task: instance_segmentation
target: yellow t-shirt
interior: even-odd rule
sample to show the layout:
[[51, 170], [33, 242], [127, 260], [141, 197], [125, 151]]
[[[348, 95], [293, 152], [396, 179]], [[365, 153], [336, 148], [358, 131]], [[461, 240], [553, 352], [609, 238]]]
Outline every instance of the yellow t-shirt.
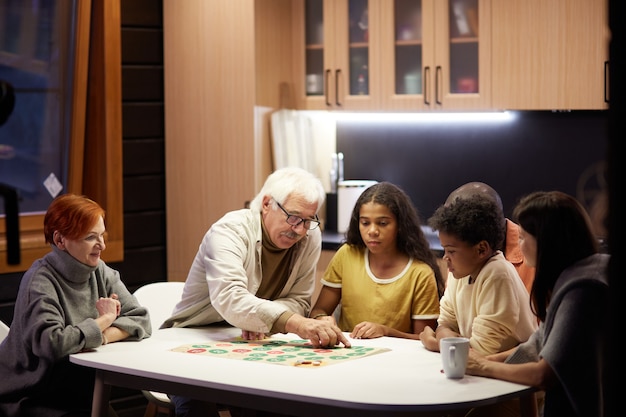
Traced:
[[390, 279], [379, 279], [370, 271], [367, 249], [361, 249], [344, 244], [332, 258], [321, 280], [322, 284], [334, 288], [341, 288], [341, 310], [338, 326], [344, 331], [352, 331], [355, 325], [363, 321], [368, 321], [386, 325], [403, 332], [412, 333], [412, 319], [437, 319], [439, 312], [439, 300], [434, 272], [427, 264], [410, 258], [405, 268], [399, 275]]

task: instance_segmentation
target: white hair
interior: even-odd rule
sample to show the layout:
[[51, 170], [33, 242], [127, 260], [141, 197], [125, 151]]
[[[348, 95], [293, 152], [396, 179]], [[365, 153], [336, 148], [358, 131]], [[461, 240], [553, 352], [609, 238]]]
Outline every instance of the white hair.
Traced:
[[261, 190], [251, 202], [249, 207], [253, 210], [260, 211], [264, 196], [269, 196], [282, 205], [289, 196], [297, 195], [309, 203], [317, 203], [318, 212], [325, 200], [325, 191], [321, 182], [315, 175], [301, 168], [295, 167], [287, 167], [276, 170], [268, 176]]

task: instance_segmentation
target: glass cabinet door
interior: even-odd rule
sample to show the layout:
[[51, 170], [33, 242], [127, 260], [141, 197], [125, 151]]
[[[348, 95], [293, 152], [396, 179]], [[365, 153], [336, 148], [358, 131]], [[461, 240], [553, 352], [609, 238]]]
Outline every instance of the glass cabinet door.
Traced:
[[305, 83], [304, 90], [307, 96], [320, 96], [324, 95], [325, 85], [324, 38], [324, 0], [305, 0], [305, 70], [306, 72], [304, 81]]
[[296, 65], [296, 72], [304, 103], [302, 108], [313, 109], [379, 110], [439, 110], [488, 109], [490, 102], [490, 0], [295, 0], [305, 27], [301, 34], [305, 52], [298, 52], [300, 61]]
[[348, 24], [348, 35], [349, 77], [349, 95], [368, 95], [370, 91], [369, 74], [369, 15], [368, 0], [350, 0], [348, 10], [349, 17]]
[[489, 22], [490, 12], [490, 0], [450, 0], [444, 1], [434, 0], [434, 9], [436, 26], [435, 31], [434, 66], [434, 108], [456, 110], [489, 109], [491, 102], [490, 78], [491, 74], [491, 26]]
[[333, 40], [336, 46], [335, 58], [336, 72], [335, 109], [350, 110], [381, 110], [380, 93], [380, 44], [379, 40], [380, 32], [380, 0], [328, 0], [333, 6], [335, 19], [334, 26], [335, 30]]
[[372, 107], [369, 101], [372, 93], [370, 37], [370, 4], [378, 0], [304, 0], [304, 41], [305, 45], [303, 77], [306, 108], [347, 109]]
[[449, 0], [449, 7], [449, 67], [448, 76], [449, 90], [450, 94], [475, 94], [479, 92], [479, 57], [478, 50], [479, 46], [478, 39], [479, 29], [478, 0]]
[[395, 40], [394, 44], [395, 52], [395, 79], [394, 94], [398, 95], [411, 94], [423, 94], [423, 85], [422, 81], [423, 71], [423, 62], [422, 57], [423, 53], [422, 42], [422, 0], [396, 0], [394, 6], [394, 32]]
[[484, 108], [489, 101], [488, 91], [483, 90], [483, 83], [487, 86], [489, 73], [489, 25], [481, 26], [482, 21], [488, 14], [488, 7], [482, 7], [491, 0], [381, 0], [382, 41], [381, 56], [384, 110], [423, 110]]
[[301, 109], [322, 110], [332, 108], [332, 98], [328, 96], [331, 91], [332, 74], [333, 56], [332, 43], [326, 43], [332, 36], [332, 28], [333, 16], [327, 0], [294, 0], [294, 19], [298, 28], [295, 32], [296, 39], [294, 43], [296, 60], [295, 67], [295, 88], [297, 107]]

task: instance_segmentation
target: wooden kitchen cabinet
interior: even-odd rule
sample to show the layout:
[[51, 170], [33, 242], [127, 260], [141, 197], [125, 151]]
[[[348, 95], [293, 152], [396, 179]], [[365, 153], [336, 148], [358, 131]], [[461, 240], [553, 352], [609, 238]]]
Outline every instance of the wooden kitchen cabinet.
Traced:
[[294, 73], [296, 102], [299, 109], [400, 111], [405, 110], [481, 110], [490, 108], [490, 0], [294, 0]]
[[599, 110], [608, 109], [607, 97], [608, 85], [608, 50], [610, 34], [608, 27], [607, 0], [492, 0], [492, 29], [493, 33], [492, 52], [492, 97], [494, 108], [500, 109], [539, 110]]
[[372, 34], [379, 31], [377, 18], [379, 2], [375, 0], [295, 0], [293, 9], [294, 65], [295, 92], [298, 108], [314, 110], [381, 110], [378, 61], [380, 54], [380, 45]]
[[489, 110], [491, 105], [491, 63], [490, 0], [420, 0], [381, 0], [381, 17], [382, 37], [381, 76], [383, 96], [383, 107], [387, 110]]

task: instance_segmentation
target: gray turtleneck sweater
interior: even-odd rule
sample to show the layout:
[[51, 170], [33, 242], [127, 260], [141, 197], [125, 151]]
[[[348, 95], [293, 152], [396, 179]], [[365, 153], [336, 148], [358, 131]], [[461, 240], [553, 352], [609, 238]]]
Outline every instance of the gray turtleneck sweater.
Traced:
[[15, 305], [14, 316], [8, 336], [0, 346], [0, 416], [27, 415], [60, 416], [69, 410], [90, 408], [93, 385], [93, 371], [69, 363], [69, 355], [88, 349], [96, 348], [103, 343], [102, 334], [95, 320], [98, 316], [96, 301], [101, 297], [108, 297], [114, 293], [118, 295], [122, 311], [112, 325], [129, 333], [128, 341], [136, 341], [150, 336], [152, 331], [147, 309], [142, 307], [120, 279], [119, 273], [101, 261], [95, 268], [81, 263], [67, 253], [52, 246], [52, 251], [34, 263], [22, 278]]

